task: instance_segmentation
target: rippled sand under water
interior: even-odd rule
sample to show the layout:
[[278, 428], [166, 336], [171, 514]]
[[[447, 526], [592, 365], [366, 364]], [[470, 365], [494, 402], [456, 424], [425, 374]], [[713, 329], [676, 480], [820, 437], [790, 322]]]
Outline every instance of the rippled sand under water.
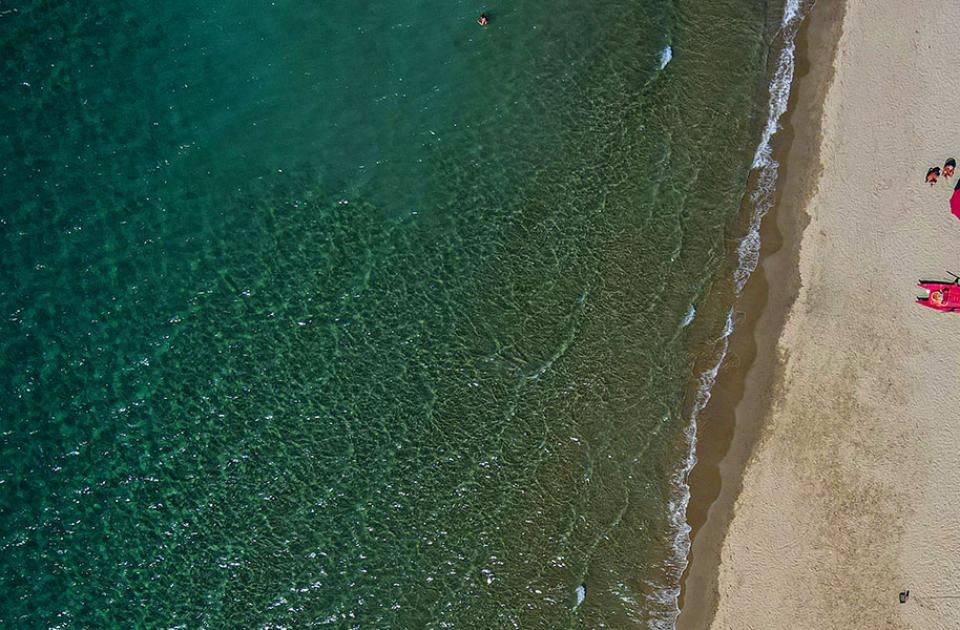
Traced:
[[304, 2], [194, 4], [179, 0], [168, 3], [27, 3], [0, 16], [0, 58], [15, 83], [2, 94], [2, 234], [0, 442], [3, 625], [251, 627], [270, 625], [355, 627], [613, 627], [671, 619], [676, 577], [667, 507], [686, 448], [684, 435], [696, 367], [711, 357], [726, 313], [708, 299], [730, 290], [729, 260], [744, 227], [739, 207], [766, 112], [766, 50], [779, 12], [732, 1], [484, 6], [492, 25], [476, 27], [474, 5], [321, 6]]

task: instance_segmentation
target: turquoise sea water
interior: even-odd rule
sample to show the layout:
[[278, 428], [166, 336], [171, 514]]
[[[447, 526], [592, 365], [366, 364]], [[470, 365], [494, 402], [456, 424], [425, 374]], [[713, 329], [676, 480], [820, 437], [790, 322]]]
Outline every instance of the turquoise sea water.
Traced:
[[[512, 3], [346, 3], [295, 1], [25, 2], [0, 5], [0, 244], [0, 549], [0, 627], [124, 627], [589, 628], [655, 625], [671, 618], [676, 574], [669, 506], [683, 457], [694, 375], [723, 326], [722, 308], [709, 305], [729, 289], [730, 259], [744, 226], [740, 204], [766, 113], [768, 48], [781, 8], [748, 0]], [[492, 18], [485, 30], [473, 22], [481, 10]]]

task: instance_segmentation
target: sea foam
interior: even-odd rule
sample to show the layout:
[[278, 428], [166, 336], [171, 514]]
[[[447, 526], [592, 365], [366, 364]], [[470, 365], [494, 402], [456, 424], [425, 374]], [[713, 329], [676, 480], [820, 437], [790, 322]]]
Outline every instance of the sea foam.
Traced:
[[668, 45], [661, 51], [660, 58], [660, 70], [664, 69], [671, 60], [673, 55], [672, 54], [672, 47]]

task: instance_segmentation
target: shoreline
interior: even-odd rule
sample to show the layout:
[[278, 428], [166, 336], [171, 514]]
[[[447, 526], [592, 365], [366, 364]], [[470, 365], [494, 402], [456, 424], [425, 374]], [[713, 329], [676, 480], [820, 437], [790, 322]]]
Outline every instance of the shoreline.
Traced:
[[[712, 620], [718, 600], [717, 583], [721, 549], [748, 460], [759, 437], [763, 422], [774, 400], [770, 390], [781, 377], [775, 348], [799, 289], [798, 269], [800, 237], [807, 222], [804, 207], [821, 166], [819, 160], [820, 122], [825, 94], [832, 77], [832, 62], [838, 41], [843, 2], [821, 2], [808, 7], [796, 37], [795, 72], [786, 112], [781, 118], [781, 127], [771, 141], [773, 158], [780, 166], [773, 204], [761, 223], [759, 261], [733, 308], [737, 324], [730, 338], [728, 351], [715, 383], [709, 404], [700, 413], [696, 446], [697, 463], [688, 477], [691, 495], [687, 510], [687, 521], [691, 528], [688, 564], [680, 583], [678, 630], [707, 628]], [[752, 197], [748, 193], [743, 204], [749, 205]]]
[[[960, 38], [952, 8], [934, 0], [920, 0], [907, 6], [894, 0], [845, 0], [831, 63], [819, 63], [813, 53], [825, 51], [807, 40], [806, 61], [832, 77], [819, 92], [808, 74], [808, 102], [800, 92], [805, 83], [797, 76], [797, 107], [786, 120], [797, 133], [783, 136], [786, 167], [795, 181], [780, 184], [777, 225], [793, 217], [800, 229], [785, 241], [795, 263], [787, 267], [796, 289], [792, 305], [780, 312], [781, 331], [765, 344], [763, 320], [778, 314], [774, 298], [785, 286], [769, 268], [779, 252], [763, 260], [769, 299], [756, 321], [757, 356], [748, 369], [732, 360], [729, 372], [744, 374], [741, 399], [731, 387], [729, 448], [704, 436], [704, 465], [698, 486], [702, 523], [694, 541], [678, 628], [946, 629], [960, 627], [960, 529], [960, 468], [955, 464], [960, 445], [960, 337], [956, 336], [959, 315], [937, 313], [916, 304], [918, 277], [944, 278], [958, 263], [956, 244], [960, 229], [947, 204], [957, 178], [929, 186], [922, 182], [926, 169], [960, 153], [960, 131], [941, 110], [960, 93], [960, 78], [940, 54]], [[818, 159], [805, 162], [793, 151], [807, 139]], [[709, 502], [711, 443], [719, 453], [712, 471], [717, 499]], [[826, 36], [811, 20], [806, 35]], [[723, 417], [723, 405], [715, 406], [711, 418]], [[822, 1], [808, 13], [811, 18], [826, 6]], [[805, 120], [804, 103], [814, 103]]]

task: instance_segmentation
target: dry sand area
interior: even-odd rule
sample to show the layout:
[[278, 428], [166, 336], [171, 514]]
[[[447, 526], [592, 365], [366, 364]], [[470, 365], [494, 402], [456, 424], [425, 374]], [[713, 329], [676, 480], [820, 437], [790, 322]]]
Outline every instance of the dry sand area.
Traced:
[[[819, 629], [960, 628], [960, 314], [942, 314], [915, 304], [917, 278], [949, 279], [948, 271], [960, 272], [960, 222], [949, 213], [948, 201], [958, 176], [931, 187], [923, 182], [926, 169], [960, 153], [960, 5], [956, 0], [848, 0], [835, 65], [835, 76], [825, 100], [820, 157], [822, 169], [806, 209], [810, 219], [800, 241], [800, 289], [777, 348], [782, 370], [775, 403], [744, 474], [743, 485], [721, 553], [718, 582], [719, 602], [712, 628], [740, 630]], [[907, 604], [898, 604], [899, 591], [911, 590]]]

